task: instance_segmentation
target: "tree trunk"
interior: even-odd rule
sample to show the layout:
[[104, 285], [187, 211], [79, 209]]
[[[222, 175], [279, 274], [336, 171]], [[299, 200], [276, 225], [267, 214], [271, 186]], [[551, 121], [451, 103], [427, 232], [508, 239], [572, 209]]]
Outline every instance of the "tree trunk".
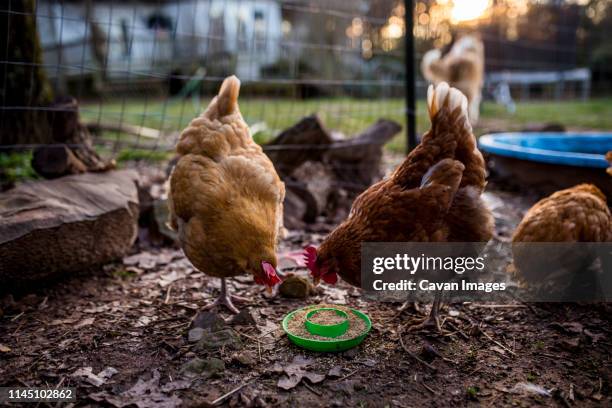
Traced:
[[51, 143], [52, 135], [49, 129], [46, 107], [52, 100], [52, 92], [50, 84], [42, 66], [42, 54], [39, 38], [37, 34], [34, 0], [12, 0], [10, 4], [10, 11], [8, 15], [0, 19], [0, 32], [9, 34], [0, 43], [0, 55], [6, 56], [7, 62], [0, 64], [0, 95], [2, 106], [2, 110], [0, 114], [0, 145], [13, 145]]
[[0, 114], [0, 144], [13, 149], [28, 148], [35, 144], [33, 167], [43, 177], [52, 178], [89, 171], [104, 171], [114, 167], [114, 162], [104, 162], [95, 151], [88, 130], [80, 121], [76, 99], [66, 96], [56, 99], [52, 104], [52, 93], [50, 84], [43, 68], [42, 52], [36, 25], [35, 0], [11, 0], [8, 19], [0, 18], [0, 32], [9, 32], [6, 41], [0, 41], [0, 53], [7, 56], [7, 62], [0, 65], [0, 96], [2, 100], [2, 110]]

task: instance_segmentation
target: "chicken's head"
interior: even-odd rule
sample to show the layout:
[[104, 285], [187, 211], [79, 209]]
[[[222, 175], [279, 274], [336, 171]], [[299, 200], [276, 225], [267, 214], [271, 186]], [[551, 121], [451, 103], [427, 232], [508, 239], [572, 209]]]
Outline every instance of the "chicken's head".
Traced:
[[271, 292], [274, 286], [281, 282], [281, 280], [277, 273], [276, 268], [270, 263], [266, 261], [262, 261], [261, 264], [261, 269], [260, 269], [254, 273], [254, 279], [255, 283], [266, 286], [267, 290]]
[[328, 260], [319, 257], [317, 250], [314, 246], [309, 246], [305, 248], [304, 255], [304, 260], [313, 278], [314, 284], [317, 285], [322, 280], [329, 284], [335, 284], [339, 278], [334, 267], [331, 266]]

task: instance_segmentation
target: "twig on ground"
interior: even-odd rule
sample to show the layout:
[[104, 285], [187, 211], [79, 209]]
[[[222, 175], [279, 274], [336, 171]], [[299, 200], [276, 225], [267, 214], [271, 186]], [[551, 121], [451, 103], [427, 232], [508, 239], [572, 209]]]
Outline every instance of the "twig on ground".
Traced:
[[322, 396], [322, 394], [321, 392], [316, 390], [309, 385], [304, 381], [302, 381], [302, 383], [307, 389], [313, 393], [318, 396]]
[[257, 343], [258, 349], [258, 357], [260, 362], [262, 361], [261, 346], [261, 342], [258, 341]]
[[219, 404], [240, 390], [248, 385], [252, 384], [255, 380], [255, 379], [251, 380], [251, 381], [244, 383], [241, 385], [231, 390], [225, 394], [216, 399], [211, 403], [210, 402], [210, 406], [214, 406]]
[[16, 315], [9, 320], [12, 322], [13, 322], [20, 318], [25, 312], [22, 311], [22, 312]]
[[334, 381], [342, 381], [348, 378], [353, 375], [357, 372], [358, 372], [360, 368], [357, 368], [344, 376]]
[[467, 335], [460, 329], [456, 326], [450, 321], [447, 320], [447, 324], [456, 332], [460, 334], [461, 336], [462, 337], [467, 340], [469, 339], [469, 336]]
[[164, 301], [164, 304], [168, 304], [170, 300], [171, 292], [172, 288], [172, 284], [171, 283], [168, 287]]
[[436, 393], [433, 389], [426, 384], [425, 383], [423, 380], [419, 383], [422, 385], [422, 386], [432, 394], [435, 395]]
[[398, 326], [398, 335], [400, 343], [405, 352], [409, 354], [412, 358], [419, 362], [428, 368], [433, 371], [437, 371], [437, 368], [423, 360], [414, 353], [407, 348], [404, 343], [402, 338], [401, 331], [401, 327]]
[[516, 356], [516, 353], [504, 345], [500, 342], [494, 339], [483, 330], [479, 328], [480, 331], [487, 339], [503, 349], [508, 352], [514, 356]]
[[524, 308], [528, 308], [528, 306], [524, 304], [491, 304], [493, 305], [485, 304], [472, 304], [472, 306], [478, 308], [503, 309]]

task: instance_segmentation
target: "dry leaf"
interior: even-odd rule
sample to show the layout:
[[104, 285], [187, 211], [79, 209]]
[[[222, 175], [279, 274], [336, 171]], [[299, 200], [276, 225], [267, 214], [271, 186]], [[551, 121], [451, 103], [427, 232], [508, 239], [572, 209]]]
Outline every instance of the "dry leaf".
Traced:
[[76, 329], [91, 325], [94, 323], [95, 319], [94, 317], [90, 318], [87, 318], [82, 320], [73, 327]]

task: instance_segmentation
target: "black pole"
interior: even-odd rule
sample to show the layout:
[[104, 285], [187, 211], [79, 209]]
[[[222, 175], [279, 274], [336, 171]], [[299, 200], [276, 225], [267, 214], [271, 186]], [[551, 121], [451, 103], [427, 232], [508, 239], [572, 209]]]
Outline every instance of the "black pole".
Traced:
[[416, 128], [416, 106], [415, 102], [416, 98], [415, 80], [414, 47], [414, 4], [413, 0], [405, 0], [405, 47], [405, 93], [406, 115], [406, 128], [407, 132], [406, 151], [408, 153], [417, 145]]

